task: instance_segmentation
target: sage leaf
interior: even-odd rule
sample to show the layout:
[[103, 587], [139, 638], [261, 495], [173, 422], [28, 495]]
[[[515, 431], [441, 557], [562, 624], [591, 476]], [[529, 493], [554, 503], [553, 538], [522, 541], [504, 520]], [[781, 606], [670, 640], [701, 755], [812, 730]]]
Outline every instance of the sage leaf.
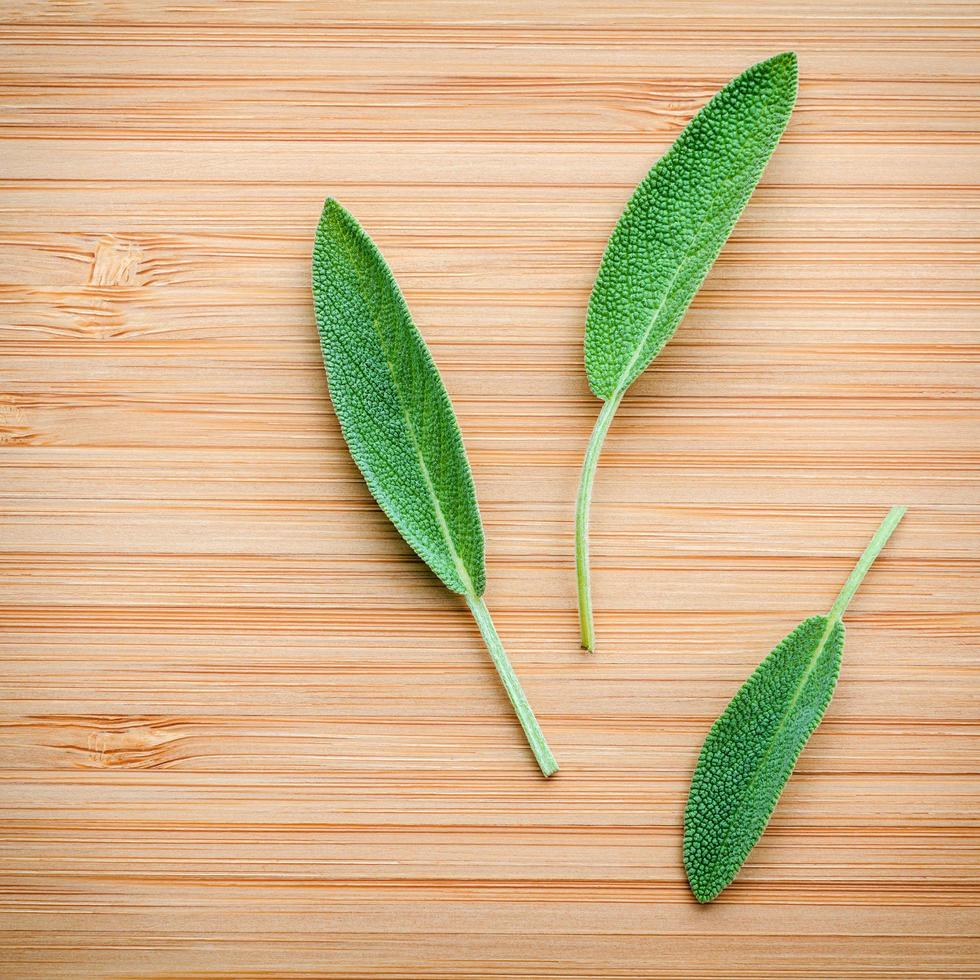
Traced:
[[603, 255], [589, 303], [585, 333], [585, 366], [590, 388], [604, 403], [592, 434], [583, 466], [576, 512], [576, 557], [582, 646], [591, 652], [595, 644], [589, 575], [588, 524], [593, 481], [602, 443], [625, 391], [671, 339], [689, 305], [707, 275], [755, 187], [790, 117], [797, 91], [797, 57], [789, 51], [754, 65], [728, 84], [705, 105], [637, 187], [613, 231]]
[[406, 541], [450, 591], [464, 595], [543, 775], [550, 776], [558, 767], [500, 641], [482, 596], [485, 588], [484, 536], [471, 471], [451, 402], [428, 349], [412, 319], [403, 296], [383, 256], [353, 216], [332, 198], [324, 206], [313, 249], [312, 280], [316, 320], [331, 398], [348, 448], [376, 501]]
[[842, 616], [855, 591], [905, 513], [905, 507], [893, 507], [882, 522], [827, 614], [807, 618], [782, 640], [741, 687], [707, 734], [694, 772], [684, 818], [683, 858], [691, 890], [699, 902], [709, 902], [730, 884], [765, 829], [785, 785], [804, 746], [822, 718], [834, 692], [840, 668], [845, 633]]

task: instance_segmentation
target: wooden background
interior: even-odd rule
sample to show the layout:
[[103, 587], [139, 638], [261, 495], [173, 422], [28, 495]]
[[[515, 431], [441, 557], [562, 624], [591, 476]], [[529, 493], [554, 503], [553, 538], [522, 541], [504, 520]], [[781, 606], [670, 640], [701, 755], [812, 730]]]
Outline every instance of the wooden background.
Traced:
[[[980, 976], [980, 780], [978, 776], [978, 285], [980, 7], [962, 0], [418, 2], [5, 2], [0, 5], [0, 316], [2, 723], [0, 730], [0, 977], [22, 978], [846, 978]], [[350, 206], [388, 256], [456, 401], [488, 531], [489, 605], [563, 767], [550, 783], [539, 779], [463, 604], [445, 593], [378, 513], [341, 444], [318, 357], [308, 283], [311, 237], [325, 195]], [[708, 96], [749, 63], [790, 47], [801, 55], [801, 102], [761, 186], [674, 342], [628, 396], [606, 444], [593, 507], [598, 656], [577, 650], [571, 522], [578, 467], [598, 405], [586, 388], [580, 346], [587, 298], [604, 241], [630, 190]], [[911, 511], [852, 607], [842, 683], [765, 837], [734, 886], [710, 908], [693, 903], [680, 864], [682, 810], [695, 754], [710, 722], [754, 665], [802, 617], [824, 610], [889, 503]]]

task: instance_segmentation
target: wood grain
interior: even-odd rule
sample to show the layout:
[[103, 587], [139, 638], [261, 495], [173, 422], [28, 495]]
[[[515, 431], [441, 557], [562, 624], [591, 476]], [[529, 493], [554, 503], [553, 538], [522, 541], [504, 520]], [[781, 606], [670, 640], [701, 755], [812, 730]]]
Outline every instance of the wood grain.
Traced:
[[[0, 386], [2, 701], [0, 744], [0, 975], [6, 978], [684, 978], [980, 977], [978, 404], [980, 7], [953, 0], [498, 2], [7, 2], [0, 3]], [[551, 783], [539, 780], [464, 607], [443, 591], [377, 512], [341, 444], [319, 361], [307, 280], [311, 233], [325, 195], [337, 195], [375, 236], [397, 273], [457, 406], [487, 524], [491, 608], [563, 768]], [[791, 47], [801, 55], [801, 103], [758, 192], [672, 345], [628, 395], [608, 440], [596, 488], [593, 538], [599, 655], [577, 651], [571, 516], [579, 463], [596, 410], [580, 365], [584, 309], [603, 243], [631, 188], [712, 91], [750, 62]], [[907, 502], [910, 513], [851, 608], [842, 683], [765, 835], [733, 887], [710, 908], [692, 901], [680, 865], [681, 816], [690, 772], [705, 729], [753, 666], [796, 621], [827, 606], [886, 505]]]

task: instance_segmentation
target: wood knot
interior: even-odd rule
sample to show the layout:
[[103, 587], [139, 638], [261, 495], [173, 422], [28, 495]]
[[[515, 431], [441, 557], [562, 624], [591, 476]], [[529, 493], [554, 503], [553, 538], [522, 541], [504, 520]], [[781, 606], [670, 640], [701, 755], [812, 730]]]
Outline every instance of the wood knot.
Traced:
[[125, 241], [111, 236], [105, 236], [97, 242], [94, 254], [92, 267], [89, 279], [89, 285], [102, 286], [128, 286], [137, 284], [137, 271], [143, 256], [143, 250], [137, 243]]
[[0, 395], [0, 445], [26, 445], [33, 444], [37, 438], [37, 434], [30, 425], [24, 412], [9, 400]]
[[129, 723], [121, 722], [111, 726], [101, 727], [89, 735], [88, 748], [92, 763], [99, 768], [152, 768], [164, 762], [162, 753], [169, 741], [167, 736], [155, 730], [153, 725], [134, 721]]

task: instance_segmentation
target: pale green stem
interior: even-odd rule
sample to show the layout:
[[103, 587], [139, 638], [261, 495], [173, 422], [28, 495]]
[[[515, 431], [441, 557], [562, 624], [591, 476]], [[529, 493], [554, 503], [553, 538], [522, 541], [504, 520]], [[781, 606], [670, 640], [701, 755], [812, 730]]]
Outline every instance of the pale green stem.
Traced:
[[850, 601], [877, 557], [902, 519], [907, 508], [902, 505], [891, 508], [881, 523], [841, 589], [828, 614], [828, 625], [831, 626], [841, 619]]
[[596, 422], [587, 448], [583, 464], [576, 508], [575, 544], [579, 615], [582, 647], [590, 652], [594, 651], [595, 642], [592, 609], [589, 558], [589, 515], [594, 478], [602, 445], [616, 411], [624, 394], [620, 392], [613, 395], [604, 403]]
[[558, 764], [554, 757], [504, 649], [483, 598], [466, 595], [466, 601], [477, 623], [491, 658], [541, 771], [546, 778], [558, 770]]

